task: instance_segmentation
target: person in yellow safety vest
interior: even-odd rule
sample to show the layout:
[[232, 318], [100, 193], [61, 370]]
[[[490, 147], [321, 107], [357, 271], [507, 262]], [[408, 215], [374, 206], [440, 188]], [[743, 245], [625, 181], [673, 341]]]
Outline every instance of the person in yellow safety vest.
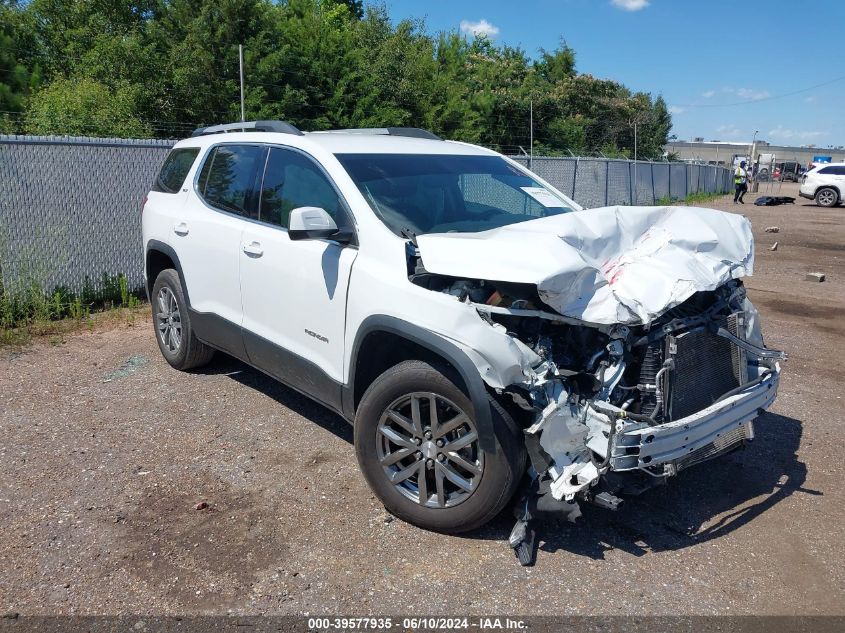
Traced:
[[741, 160], [739, 167], [736, 168], [734, 176], [735, 192], [734, 203], [744, 204], [743, 197], [748, 189], [747, 183], [748, 181], [748, 173], [746, 169], [746, 162]]

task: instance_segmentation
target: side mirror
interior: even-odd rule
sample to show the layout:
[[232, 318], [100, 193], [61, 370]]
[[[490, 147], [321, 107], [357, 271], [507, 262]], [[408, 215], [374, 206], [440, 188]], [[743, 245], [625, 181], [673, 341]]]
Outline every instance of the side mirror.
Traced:
[[291, 240], [315, 239], [341, 237], [337, 226], [334, 220], [324, 209], [317, 207], [299, 207], [290, 211], [288, 235]]

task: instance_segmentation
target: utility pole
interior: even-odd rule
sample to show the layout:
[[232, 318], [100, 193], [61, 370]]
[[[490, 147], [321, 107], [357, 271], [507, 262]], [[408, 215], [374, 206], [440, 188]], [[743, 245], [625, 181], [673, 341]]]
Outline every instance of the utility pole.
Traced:
[[751, 188], [752, 192], [758, 192], [757, 170], [754, 169], [754, 164], [756, 152], [756, 137], [760, 130], [755, 130], [753, 137], [751, 149], [751, 156], [749, 157], [750, 163], [748, 166], [750, 170], [753, 174], [753, 178]]
[[533, 168], [533, 97], [530, 100], [530, 143], [529, 147], [530, 151], [529, 160], [529, 170]]
[[239, 56], [240, 78], [240, 97], [241, 119], [241, 123], [245, 122], [244, 88], [244, 72], [243, 49], [243, 45], [239, 43]]
[[633, 174], [632, 197], [632, 205], [636, 207], [637, 195], [637, 130], [638, 124], [635, 120], [634, 125], [634, 153]]

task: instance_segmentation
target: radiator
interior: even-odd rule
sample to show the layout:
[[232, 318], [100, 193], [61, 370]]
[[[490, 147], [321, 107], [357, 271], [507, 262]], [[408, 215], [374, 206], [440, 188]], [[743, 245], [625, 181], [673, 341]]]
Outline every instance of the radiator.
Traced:
[[[674, 369], [665, 373], [664, 386], [668, 420], [674, 420], [688, 416], [711, 405], [727, 392], [747, 382], [747, 366], [746, 351], [704, 326], [666, 339], [665, 358], [674, 360]], [[738, 312], [724, 318], [719, 325], [739, 338], [744, 339], [744, 313]]]

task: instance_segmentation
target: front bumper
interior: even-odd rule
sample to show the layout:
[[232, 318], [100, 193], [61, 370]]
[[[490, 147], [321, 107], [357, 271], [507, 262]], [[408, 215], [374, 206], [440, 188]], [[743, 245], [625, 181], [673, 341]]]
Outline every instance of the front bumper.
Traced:
[[610, 470], [615, 471], [646, 470], [656, 474], [672, 474], [683, 467], [714, 457], [735, 447], [745, 439], [750, 439], [752, 431], [751, 421], [771, 405], [776, 396], [780, 372], [779, 364], [775, 364], [775, 368], [760, 382], [726, 399], [687, 417], [660, 425], [621, 431], [616, 435], [610, 462]]

